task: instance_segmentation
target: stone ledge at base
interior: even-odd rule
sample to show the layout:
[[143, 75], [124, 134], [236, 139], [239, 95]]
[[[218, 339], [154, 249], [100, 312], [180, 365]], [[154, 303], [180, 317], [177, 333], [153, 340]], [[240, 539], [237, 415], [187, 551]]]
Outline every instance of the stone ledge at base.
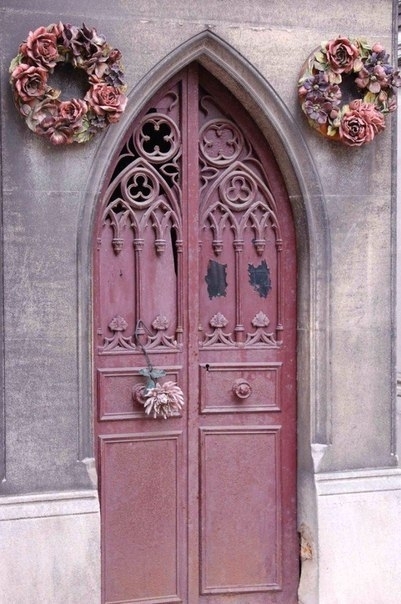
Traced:
[[399, 548], [401, 524], [401, 470], [397, 468], [380, 468], [375, 469], [315, 474], [317, 496], [319, 540], [319, 604], [399, 604], [401, 589], [401, 558], [399, 554]]
[[4, 497], [0, 497], [0, 604], [7, 604], [81, 604], [98, 604], [100, 600], [100, 517], [97, 491], [72, 491]]

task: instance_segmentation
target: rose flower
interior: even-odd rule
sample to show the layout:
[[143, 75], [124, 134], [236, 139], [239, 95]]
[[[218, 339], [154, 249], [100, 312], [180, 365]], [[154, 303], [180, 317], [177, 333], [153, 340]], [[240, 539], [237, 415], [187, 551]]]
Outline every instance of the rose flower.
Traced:
[[123, 112], [127, 103], [127, 99], [125, 95], [120, 92], [119, 89], [113, 86], [102, 84], [94, 84], [85, 96], [85, 99], [97, 115], [106, 117], [109, 123], [114, 123], [118, 121], [122, 112]]
[[72, 99], [70, 100], [61, 102], [59, 106], [59, 114], [60, 118], [69, 122], [70, 126], [73, 130], [79, 129], [82, 124], [82, 120], [87, 111], [88, 107], [86, 102], [80, 99]]
[[385, 123], [383, 114], [376, 109], [374, 105], [370, 103], [366, 103], [361, 100], [355, 100], [350, 103], [341, 120], [339, 128], [339, 134], [342, 142], [350, 146], [360, 146], [365, 143], [372, 141], [375, 135], [385, 129]]
[[334, 40], [330, 40], [327, 44], [326, 51], [328, 63], [332, 71], [337, 74], [344, 73], [349, 73], [353, 70], [355, 62], [359, 55], [358, 48], [347, 39], [348, 38], [340, 37]]
[[28, 103], [34, 99], [34, 98], [41, 97], [45, 94], [47, 81], [47, 71], [43, 67], [37, 66], [32, 66], [22, 63], [13, 70], [11, 76], [11, 80], [14, 86], [16, 100], [20, 99], [23, 101]]
[[54, 68], [59, 57], [59, 54], [57, 48], [57, 35], [53, 32], [49, 32], [45, 27], [41, 27], [32, 32], [30, 32], [26, 41], [20, 47], [20, 53], [21, 53], [31, 59], [34, 63], [42, 65], [47, 68]]

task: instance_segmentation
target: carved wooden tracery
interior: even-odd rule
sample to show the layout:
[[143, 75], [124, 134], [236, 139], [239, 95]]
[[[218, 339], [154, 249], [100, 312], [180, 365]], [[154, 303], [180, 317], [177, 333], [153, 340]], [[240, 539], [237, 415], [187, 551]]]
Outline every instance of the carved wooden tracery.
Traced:
[[[264, 347], [276, 347], [280, 345], [282, 329], [281, 284], [281, 259], [282, 241], [275, 200], [267, 185], [267, 179], [262, 164], [245, 133], [241, 133], [236, 124], [224, 116], [221, 110], [208, 93], [204, 92], [200, 98], [200, 167], [201, 187], [200, 210], [201, 246], [202, 254], [213, 256], [216, 264], [220, 257], [230, 258], [234, 251], [234, 269], [226, 287], [209, 292], [209, 298], [221, 296], [221, 306], [210, 318], [207, 325], [202, 325], [203, 337], [201, 347], [251, 346]], [[245, 316], [243, 309], [244, 298], [250, 295], [247, 271], [257, 273], [264, 269], [266, 282], [263, 288], [255, 286], [260, 295], [260, 307], [253, 316]], [[228, 296], [233, 302], [230, 319], [225, 317]], [[271, 288], [270, 271], [274, 272], [274, 285], [267, 304], [266, 297]], [[258, 267], [248, 262], [253, 258], [260, 258], [261, 262]], [[211, 281], [209, 271], [205, 281]], [[216, 317], [223, 317], [224, 321], [216, 321]], [[267, 317], [267, 306], [272, 316]], [[219, 266], [229, 266], [229, 261]], [[202, 290], [202, 274], [200, 286]], [[222, 331], [227, 326], [227, 332]]]
[[[99, 279], [110, 279], [109, 304], [104, 303], [104, 324], [98, 327], [99, 351], [106, 353], [139, 351], [138, 346], [166, 351], [179, 349], [182, 343], [184, 319], [182, 305], [184, 233], [183, 229], [182, 156], [181, 124], [183, 117], [183, 102], [180, 86], [176, 83], [141, 118], [123, 148], [104, 198], [103, 212], [98, 235], [98, 248], [101, 256], [104, 249], [104, 273], [100, 262]], [[282, 323], [281, 260], [282, 240], [275, 199], [269, 187], [267, 175], [247, 133], [225, 114], [209, 93], [199, 90], [199, 197], [198, 202], [201, 255], [209, 265], [200, 263], [199, 289], [201, 313], [199, 327], [199, 344], [201, 348], [248, 347], [277, 347], [281, 345], [283, 327]], [[152, 291], [156, 283], [160, 292], [160, 279], [166, 286], [162, 307], [152, 308]], [[110, 245], [117, 263], [107, 257], [107, 249]], [[254, 300], [244, 310], [244, 299]], [[185, 241], [187, 251], [191, 244]]]
[[[104, 352], [132, 352], [138, 350], [138, 344], [151, 349], [165, 348], [177, 350], [181, 342], [182, 330], [182, 305], [177, 284], [182, 280], [182, 199], [180, 182], [181, 170], [180, 97], [178, 85], [160, 99], [157, 107], [151, 108], [142, 118], [121, 152], [118, 163], [105, 195], [105, 203], [98, 240], [99, 246], [108, 244], [103, 231], [112, 231], [111, 243], [115, 256], [125, 253], [133, 259], [127, 259], [127, 267], [132, 274], [126, 276], [133, 281], [133, 288], [128, 287], [120, 292], [111, 292], [110, 297], [119, 296], [128, 316], [118, 323], [111, 317], [106, 329], [113, 334], [110, 338], [104, 332], [104, 326], [100, 329], [102, 338], [100, 349]], [[150, 295], [155, 281], [148, 267], [151, 260], [159, 267], [158, 274], [171, 277], [166, 295], [169, 299], [166, 308], [170, 311], [169, 315], [160, 314], [150, 315], [147, 311]], [[118, 317], [124, 311], [116, 307]], [[148, 329], [143, 329], [144, 319]]]

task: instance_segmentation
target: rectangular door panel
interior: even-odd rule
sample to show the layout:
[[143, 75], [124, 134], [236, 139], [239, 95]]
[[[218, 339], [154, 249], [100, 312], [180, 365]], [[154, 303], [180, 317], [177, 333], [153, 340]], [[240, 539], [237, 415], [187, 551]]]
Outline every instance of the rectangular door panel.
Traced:
[[[97, 373], [97, 383], [99, 406], [99, 421], [135, 419], [144, 420], [144, 409], [143, 405], [137, 402], [133, 396], [134, 389], [145, 385], [146, 381], [145, 377], [140, 373], [143, 367], [110, 367], [106, 368], [98, 368]], [[177, 366], [163, 366], [165, 373], [164, 380], [171, 380], [175, 382], [179, 381], [178, 375], [181, 367]]]
[[204, 363], [200, 365], [201, 403], [201, 413], [240, 413], [256, 411], [280, 411], [281, 377], [281, 363], [237, 363], [224, 362], [220, 363]]
[[179, 527], [183, 523], [178, 511], [183, 508], [180, 489], [179, 466], [182, 462], [180, 433], [161, 432], [156, 434], [133, 434], [111, 437], [101, 437], [101, 455], [103, 471], [109, 481], [107, 488], [101, 488], [101, 498], [103, 513], [103, 523], [115, 529], [105, 534], [102, 546], [103, 550], [104, 575], [108, 577], [105, 596], [107, 604], [123, 602], [148, 603], [181, 602], [179, 595], [180, 549], [182, 541], [179, 534]]
[[201, 544], [202, 594], [261, 592], [280, 589], [281, 580], [281, 512], [280, 489], [280, 427], [237, 427], [201, 428]]

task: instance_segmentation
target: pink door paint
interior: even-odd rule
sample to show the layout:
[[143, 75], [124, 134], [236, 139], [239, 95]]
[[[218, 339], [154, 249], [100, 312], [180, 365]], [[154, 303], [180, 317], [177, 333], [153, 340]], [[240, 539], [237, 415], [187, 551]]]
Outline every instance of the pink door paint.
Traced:
[[[289, 201], [274, 156], [249, 116], [228, 91], [199, 66], [191, 65], [160, 90], [137, 118], [110, 168], [110, 175], [99, 205], [94, 240], [94, 376], [96, 399], [95, 435], [100, 488], [102, 530], [103, 603], [142, 603], [230, 604], [295, 603], [298, 580], [298, 550], [296, 519], [296, 261], [294, 229]], [[149, 367], [166, 372], [157, 383], [176, 382], [185, 395], [185, 406], [179, 414], [165, 419], [146, 414], [138, 389], [142, 392], [148, 378], [140, 372]]]

